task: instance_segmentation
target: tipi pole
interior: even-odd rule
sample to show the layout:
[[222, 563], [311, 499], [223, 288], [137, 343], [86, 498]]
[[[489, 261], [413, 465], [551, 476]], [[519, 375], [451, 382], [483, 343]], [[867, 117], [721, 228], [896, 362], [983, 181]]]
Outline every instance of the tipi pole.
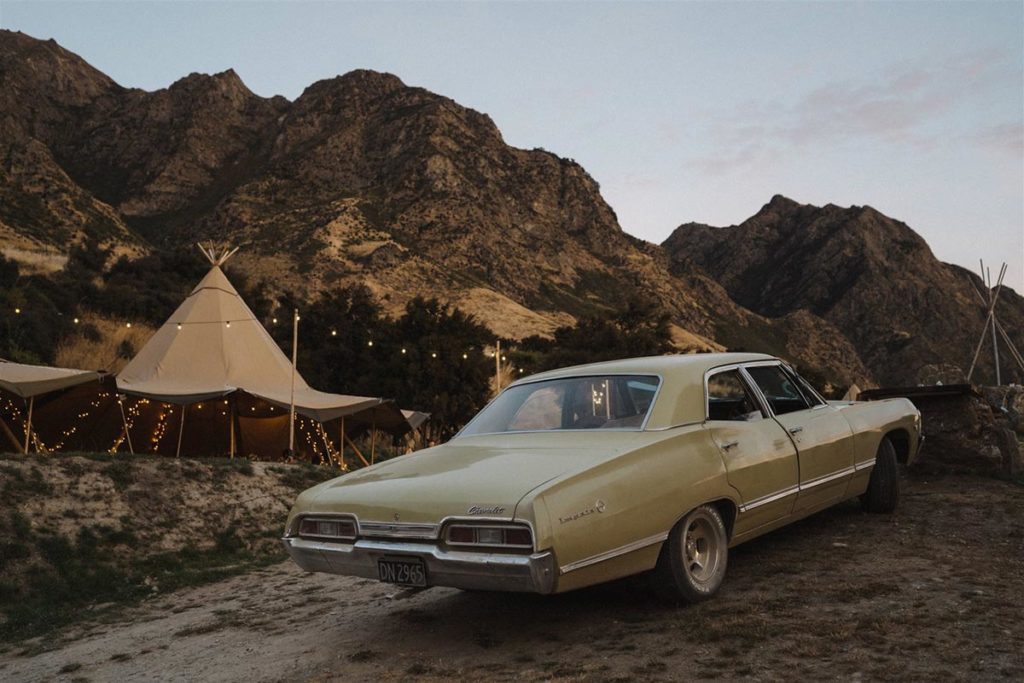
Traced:
[[[994, 318], [995, 326], [999, 333], [1011, 356], [1018, 364], [1024, 371], [1024, 358], [1016, 347], [998, 319]], [[973, 289], [981, 302], [987, 306], [987, 301], [985, 297], [976, 287], [973, 282], [969, 280]]]
[[15, 451], [20, 450], [22, 445], [4, 419], [0, 416], [0, 427], [14, 447]]
[[125, 433], [125, 437], [128, 443], [130, 453], [134, 456], [134, 451], [130, 435], [129, 427], [126, 418], [123, 403], [122, 395], [118, 394], [118, 404], [119, 406]]
[[345, 417], [343, 414], [340, 418], [340, 428], [339, 453], [341, 461], [342, 466], [344, 469], [345, 441]]
[[295, 309], [293, 316], [292, 364], [291, 385], [290, 412], [289, 421], [289, 455], [294, 455], [295, 409], [295, 385], [297, 370], [297, 356], [298, 324], [299, 318], [298, 309]]
[[1001, 291], [1002, 276], [997, 282], [994, 295], [989, 294], [989, 304], [988, 311], [981, 336], [976, 347], [967, 377], [968, 382], [970, 382], [976, 363], [987, 333], [989, 324], [994, 315], [995, 307]]
[[179, 433], [177, 443], [176, 458], [180, 458], [181, 449], [185, 420], [186, 408], [186, 404], [182, 404], [181, 406], [179, 428]]
[[23, 453], [27, 455], [29, 450], [30, 441], [32, 430], [32, 421], [34, 402], [34, 397], [30, 397], [29, 401], [25, 432], [25, 440]]
[[[993, 308], [991, 332], [993, 347], [996, 382], [996, 386], [1001, 386], [1001, 376], [996, 327], [997, 317]], [[1008, 264], [1004, 262], [1000, 271], [998, 280], [1001, 284]], [[991, 285], [990, 271], [989, 273], [989, 287]]]

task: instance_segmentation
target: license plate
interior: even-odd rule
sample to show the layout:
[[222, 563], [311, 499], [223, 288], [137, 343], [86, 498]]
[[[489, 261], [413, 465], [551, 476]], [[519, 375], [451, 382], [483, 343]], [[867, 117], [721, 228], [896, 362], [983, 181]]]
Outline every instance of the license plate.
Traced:
[[406, 559], [378, 559], [378, 570], [379, 580], [383, 582], [411, 586], [418, 586], [422, 587], [427, 585], [425, 566], [421, 559], [414, 558]]

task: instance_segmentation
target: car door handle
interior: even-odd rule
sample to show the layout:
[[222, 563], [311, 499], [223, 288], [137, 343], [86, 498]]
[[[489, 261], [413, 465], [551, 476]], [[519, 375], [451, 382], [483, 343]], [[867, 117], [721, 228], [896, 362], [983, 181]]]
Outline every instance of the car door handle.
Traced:
[[799, 426], [788, 429], [789, 433], [794, 435], [799, 433], [803, 431], [803, 427]]
[[734, 440], [734, 441], [727, 442], [720, 445], [723, 451], [727, 451], [737, 446], [738, 446], [739, 442]]

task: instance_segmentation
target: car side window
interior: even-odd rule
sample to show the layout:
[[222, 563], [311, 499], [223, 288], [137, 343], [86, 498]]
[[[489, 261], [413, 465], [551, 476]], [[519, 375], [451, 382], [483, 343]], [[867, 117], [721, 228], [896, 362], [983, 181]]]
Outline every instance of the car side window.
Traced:
[[805, 400], [810, 407], [825, 405], [824, 401], [818, 397], [817, 393], [813, 389], [808, 381], [790, 368], [786, 367], [786, 373], [795, 381]]
[[810, 407], [794, 380], [779, 365], [746, 367], [746, 370], [759, 388], [775, 414], [780, 415], [806, 409]]
[[712, 420], [750, 421], [762, 418], [763, 416], [755, 401], [748, 391], [738, 370], [728, 370], [711, 375], [708, 380], [708, 417]]

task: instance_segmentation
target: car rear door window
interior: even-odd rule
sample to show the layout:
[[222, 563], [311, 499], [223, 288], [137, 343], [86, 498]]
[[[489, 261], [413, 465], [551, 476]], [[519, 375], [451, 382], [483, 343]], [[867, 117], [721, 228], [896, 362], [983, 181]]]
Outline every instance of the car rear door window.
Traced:
[[757, 385], [775, 414], [780, 415], [807, 409], [809, 405], [794, 380], [778, 365], [746, 367], [746, 371]]
[[728, 370], [711, 375], [708, 380], [708, 418], [712, 420], [749, 421], [759, 419], [763, 416], [756, 402], [750, 394], [738, 370]]

